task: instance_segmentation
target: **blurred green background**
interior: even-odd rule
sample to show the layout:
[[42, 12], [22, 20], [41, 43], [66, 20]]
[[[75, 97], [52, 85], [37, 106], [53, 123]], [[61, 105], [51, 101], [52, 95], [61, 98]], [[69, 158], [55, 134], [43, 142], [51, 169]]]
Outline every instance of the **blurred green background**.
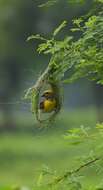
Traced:
[[[78, 127], [81, 125], [89, 126], [93, 127], [96, 122], [103, 121], [102, 107], [103, 103], [103, 89], [102, 87], [84, 79], [79, 81], [74, 84], [64, 86], [64, 106], [55, 123], [51, 128], [47, 128], [41, 129], [39, 128], [34, 116], [30, 113], [30, 104], [22, 101], [25, 89], [26, 89], [34, 84], [37, 78], [43, 70], [48, 64], [49, 57], [45, 57], [36, 53], [37, 42], [31, 42], [27, 43], [26, 40], [29, 35], [39, 33], [48, 37], [50, 36], [55, 27], [56, 27], [64, 20], [68, 20], [68, 28], [64, 31], [63, 35], [67, 35], [69, 33], [69, 29], [72, 23], [72, 19], [85, 14], [92, 8], [92, 1], [87, 0], [85, 3], [73, 5], [61, 0], [60, 3], [48, 8], [38, 8], [38, 5], [44, 1], [21, 0], [23, 1], [11, 0], [0, 0], [0, 186], [5, 186], [17, 184], [23, 186], [33, 186], [35, 183], [40, 170], [44, 164], [59, 171], [65, 171], [66, 168], [69, 168], [69, 161], [72, 154], [63, 138], [63, 136], [70, 127]], [[78, 39], [78, 36], [74, 37]]]

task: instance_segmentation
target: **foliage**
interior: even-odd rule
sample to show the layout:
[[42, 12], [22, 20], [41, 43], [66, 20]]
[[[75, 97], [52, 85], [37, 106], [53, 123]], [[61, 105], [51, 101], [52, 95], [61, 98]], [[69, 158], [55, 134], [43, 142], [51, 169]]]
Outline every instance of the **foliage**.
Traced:
[[57, 40], [56, 37], [57, 35], [65, 25], [67, 25], [66, 21], [63, 21], [59, 26], [53, 33], [53, 34], [52, 38], [48, 40], [48, 39], [44, 41], [44, 38], [38, 35], [34, 35], [28, 38], [28, 40], [35, 39], [33, 38], [38, 39], [43, 41], [38, 47], [37, 52], [38, 50], [38, 53], [48, 54], [51, 56], [49, 64], [49, 66], [53, 68], [54, 70], [52, 74], [55, 79], [56, 80], [60, 80], [64, 78], [64, 75], [66, 71], [70, 71], [71, 72], [68, 78], [67, 78], [63, 81], [69, 83], [74, 81], [82, 77], [87, 77], [93, 80], [95, 80], [99, 83], [103, 84], [103, 61], [102, 63], [103, 57], [103, 18], [103, 14], [102, 10], [98, 10], [100, 11], [94, 15], [92, 15], [87, 19], [86, 20], [82, 17], [78, 19], [74, 19], [72, 23], [76, 26], [75, 27], [70, 29], [72, 33], [77, 32], [80, 32], [80, 36], [76, 41], [75, 39], [73, 35], [73, 33], [70, 37], [70, 35], [66, 36], [63, 40]]
[[[97, 0], [99, 1], [94, 1], [94, 6], [92, 10], [86, 15], [79, 18], [75, 18], [73, 21], [73, 25], [70, 30], [68, 35], [62, 39], [58, 39], [58, 35], [64, 27], [69, 26], [65, 20], [54, 30], [50, 39], [46, 39], [38, 34], [30, 36], [27, 41], [35, 39], [42, 41], [38, 46], [37, 51], [40, 55], [42, 53], [45, 55], [49, 55], [50, 59], [47, 69], [44, 72], [40, 77], [37, 82], [32, 89], [35, 89], [39, 96], [43, 85], [47, 82], [50, 84], [57, 84], [58, 89], [58, 84], [65, 83], [72, 83], [81, 78], [87, 77], [90, 80], [94, 80], [98, 83], [103, 84], [103, 10], [102, 5], [103, 1]], [[50, 176], [50, 183], [48, 182], [47, 186], [49, 185], [50, 189], [66, 189], [67, 186], [69, 186], [71, 190], [77, 190], [82, 189], [82, 183], [78, 179], [82, 169], [89, 167], [91, 164], [95, 169], [97, 174], [102, 171], [103, 157], [101, 149], [102, 149], [103, 145], [100, 145], [100, 139], [103, 138], [103, 124], [97, 124], [95, 129], [85, 128], [83, 126], [80, 128], [74, 128], [69, 130], [65, 138], [68, 139], [69, 146], [74, 146], [76, 149], [81, 143], [85, 149], [85, 147], [87, 142], [92, 145], [89, 153], [89, 150], [87, 155], [83, 154], [83, 157], [79, 158], [80, 163], [78, 167], [66, 172], [61, 176], [56, 176], [58, 175], [53, 174], [53, 179], [51, 176], [51, 172], [47, 169], [42, 171], [39, 177], [38, 182], [41, 187], [41, 184], [45, 186], [45, 175], [46, 177], [46, 181], [48, 181]], [[57, 1], [48, 1], [47, 4], [51, 3], [55, 3]], [[103, 187], [98, 186], [94, 189], [102, 189]], [[78, 38], [75, 38], [75, 33], [78, 33]], [[55, 187], [59, 182], [61, 186]], [[34, 111], [38, 110], [37, 105]], [[90, 190], [95, 188], [93, 187], [89, 187]], [[61, 103], [58, 110], [60, 112]], [[58, 97], [61, 98], [60, 92]], [[38, 100], [35, 104], [38, 105]], [[30, 97], [31, 95], [29, 90]]]
[[[60, 3], [61, 0], [48, 0], [50, 1], [46, 1], [46, 2], [39, 5], [40, 8], [53, 6], [54, 5], [57, 3]], [[84, 0], [67, 0], [68, 3], [80, 3], [84, 2]], [[102, 0], [100, 0], [100, 1], [101, 1]]]
[[[54, 170], [54, 172], [50, 169], [47, 167], [43, 167], [43, 168], [38, 179], [37, 185], [41, 187], [43, 187], [45, 184], [45, 188], [49, 189], [50, 187], [54, 189], [57, 189], [62, 188], [67, 189], [69, 186], [69, 189], [74, 190], [80, 189], [84, 189], [83, 180], [83, 178], [86, 178], [85, 170], [88, 170], [88, 166], [89, 168], [90, 166], [91, 170], [95, 170], [96, 174], [96, 175], [101, 176], [102, 172], [103, 160], [103, 155], [101, 152], [101, 151], [103, 147], [103, 143], [101, 144], [103, 136], [103, 124], [98, 123], [94, 129], [88, 128], [86, 128], [82, 126], [79, 128], [77, 128], [69, 129], [65, 137], [66, 139], [70, 143], [67, 145], [74, 147], [75, 150], [80, 148], [81, 145], [86, 148], [86, 146], [88, 146], [88, 150], [86, 153], [85, 150], [83, 155], [81, 155], [77, 160], [77, 157], [74, 158], [75, 161], [78, 160], [79, 166], [77, 164], [76, 168], [74, 168], [70, 170], [68, 170], [63, 174], [59, 176], [57, 174]], [[87, 187], [85, 184], [85, 189], [99, 189], [99, 187], [103, 188], [101, 181], [102, 182], [100, 179], [100, 184], [99, 184], [96, 186]], [[89, 150], [89, 144], [91, 148]]]
[[[103, 84], [103, 28], [103, 15], [102, 2], [98, 1], [100, 2], [94, 2], [94, 6], [92, 11], [91, 11], [86, 15], [79, 18], [74, 19], [73, 22], [73, 27], [70, 29], [71, 35], [64, 36], [64, 38], [59, 40], [58, 38], [58, 34], [68, 25], [66, 21], [64, 21], [54, 30], [50, 39], [47, 39], [38, 34], [28, 37], [27, 41], [29, 41], [35, 39], [39, 40], [42, 42], [38, 45], [37, 52], [40, 54], [49, 55], [50, 59], [47, 69], [44, 72], [40, 77], [37, 82], [33, 87], [31, 87], [29, 92], [27, 92], [25, 97], [28, 98], [28, 95], [32, 97], [33, 97], [33, 101], [31, 100], [33, 103], [34, 101], [34, 97], [38, 97], [36, 103], [36, 105], [33, 111], [34, 112], [35, 112], [38, 120], [41, 121], [41, 119], [42, 118], [38, 119], [39, 115], [38, 111], [39, 97], [43, 86], [47, 83], [53, 88], [54, 83], [57, 87], [54, 89], [59, 89], [59, 84], [66, 83], [72, 83], [77, 80], [85, 77], [89, 79], [94, 80], [98, 83]], [[56, 116], [56, 114], [60, 111], [62, 103], [62, 99], [59, 91], [57, 90], [58, 104], [58, 110], [50, 119]], [[75, 39], [75, 33], [78, 33], [78, 39]], [[32, 96], [31, 90], [34, 89], [34, 95]]]
[[[1, 135], [0, 141], [2, 145], [0, 146], [0, 150], [2, 154], [1, 160], [2, 160], [0, 168], [1, 168], [1, 179], [5, 184], [9, 183], [13, 181], [14, 183], [19, 184], [21, 178], [22, 180], [22, 184], [25, 183], [25, 185], [31, 184], [35, 185], [33, 189], [40, 190], [44, 189], [48, 190], [52, 189], [52, 190], [56, 189], [57, 190], [62, 189], [64, 190], [73, 189], [79, 188], [87, 190], [89, 189], [96, 190], [96, 188], [103, 187], [102, 181], [103, 177], [103, 168], [102, 170], [103, 163], [102, 154], [101, 154], [103, 147], [103, 141], [102, 143], [103, 135], [103, 124], [98, 123], [94, 129], [86, 126], [82, 126], [77, 130], [76, 128], [72, 129], [72, 128], [68, 130], [66, 134], [64, 139], [59, 137], [54, 128], [55, 136], [51, 136], [54, 134], [47, 134], [38, 136], [33, 137], [32, 135], [26, 135], [16, 134], [14, 138], [14, 134], [10, 135], [10, 133], [6, 138], [5, 135]], [[74, 142], [74, 137], [77, 133], [77, 139], [82, 138], [81, 143], [74, 144], [70, 141]], [[6, 162], [5, 168], [2, 166], [8, 158], [8, 151], [9, 153], [9, 162]], [[43, 165], [42, 170], [40, 171], [42, 163], [49, 163], [49, 168], [47, 165]], [[16, 190], [17, 185], [13, 185], [11, 190]], [[9, 189], [3, 187], [0, 189]], [[88, 138], [86, 133], [84, 132], [88, 133]], [[35, 162], [35, 168], [33, 167]], [[2, 176], [2, 175], [4, 175], [4, 180]], [[14, 175], [12, 174], [14, 170]], [[56, 167], [56, 170], [53, 169]], [[12, 166], [12, 170], [10, 169]]]
[[[5, 135], [1, 135], [0, 140], [1, 144], [0, 149], [1, 155], [1, 166], [0, 164], [1, 172], [1, 179], [5, 184], [12, 182], [12, 181], [17, 184], [21, 181], [26, 185], [31, 184], [35, 185], [33, 189], [40, 190], [44, 189], [48, 190], [52, 189], [52, 190], [56, 189], [57, 190], [62, 189], [64, 190], [73, 189], [79, 188], [87, 190], [89, 189], [96, 190], [96, 188], [103, 187], [102, 181], [103, 177], [103, 168], [102, 170], [103, 162], [102, 156], [103, 142], [103, 124], [98, 123], [95, 128], [88, 128], [88, 126], [82, 126], [78, 129], [76, 128], [72, 128], [67, 131], [64, 138], [60, 138], [55, 128], [54, 130], [55, 136], [52, 134], [46, 134], [46, 130], [44, 136], [41, 134], [38, 139], [38, 136], [26, 135], [16, 134], [15, 136], [10, 134], [5, 138]], [[48, 163], [50, 167], [43, 165], [41, 172], [40, 170], [42, 163]], [[82, 139], [80, 143], [71, 143], [76, 140], [79, 140]], [[78, 168], [79, 172], [75, 172]], [[15, 190], [17, 189], [11, 188], [11, 190]], [[66, 120], [63, 122], [68, 123]], [[74, 172], [72, 175], [71, 176], [71, 172]], [[79, 118], [81, 123], [81, 116], [80, 118]], [[74, 136], [78, 136], [75, 139]], [[35, 162], [35, 168], [33, 167]], [[56, 172], [54, 169], [56, 166]], [[17, 187], [14, 184], [13, 187]], [[6, 165], [4, 164], [6, 161]], [[12, 170], [10, 169], [12, 166]], [[4, 174], [4, 180], [3, 176]], [[3, 188], [8, 189], [9, 188]]]

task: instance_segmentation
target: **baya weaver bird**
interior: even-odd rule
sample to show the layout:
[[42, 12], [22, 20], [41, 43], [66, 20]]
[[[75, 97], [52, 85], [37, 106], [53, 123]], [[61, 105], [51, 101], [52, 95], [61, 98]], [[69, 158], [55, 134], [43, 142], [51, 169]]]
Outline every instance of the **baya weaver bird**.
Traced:
[[44, 112], [49, 113], [56, 110], [57, 104], [55, 93], [51, 90], [48, 90], [44, 91], [44, 92], [42, 96], [44, 99], [44, 100], [40, 102], [39, 108]]

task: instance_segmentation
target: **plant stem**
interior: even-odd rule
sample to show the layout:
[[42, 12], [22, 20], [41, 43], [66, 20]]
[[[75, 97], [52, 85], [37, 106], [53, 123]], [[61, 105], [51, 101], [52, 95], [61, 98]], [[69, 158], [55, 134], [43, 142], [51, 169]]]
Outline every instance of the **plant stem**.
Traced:
[[78, 173], [80, 170], [93, 164], [96, 162], [101, 160], [102, 159], [98, 157], [96, 158], [95, 158], [89, 161], [77, 168], [73, 170], [69, 171], [68, 171], [62, 176], [57, 177], [54, 181], [48, 184], [48, 185], [52, 186], [51, 185], [57, 184], [66, 179], [67, 179], [67, 177], [72, 175], [73, 174]]

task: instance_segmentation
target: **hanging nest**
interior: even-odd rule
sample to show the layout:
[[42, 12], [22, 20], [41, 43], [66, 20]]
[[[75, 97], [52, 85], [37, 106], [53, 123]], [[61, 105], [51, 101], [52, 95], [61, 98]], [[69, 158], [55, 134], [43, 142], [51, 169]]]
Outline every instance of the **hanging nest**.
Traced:
[[[32, 113], [34, 113], [36, 117], [37, 121], [41, 122], [39, 123], [49, 122], [53, 121], [57, 115], [60, 111], [62, 104], [62, 100], [61, 85], [59, 81], [55, 80], [55, 78], [53, 76], [52, 71], [50, 67], [47, 67], [47, 68], [43, 74], [39, 77], [35, 85], [27, 90], [26, 95], [25, 93], [25, 98], [28, 99], [28, 98], [31, 99]], [[51, 110], [50, 112], [48, 111], [46, 112], [41, 109], [43, 100], [42, 98], [42, 94], [46, 91], [48, 91], [48, 90], [53, 92], [55, 96], [55, 100], [56, 104], [55, 105], [55, 109]]]

